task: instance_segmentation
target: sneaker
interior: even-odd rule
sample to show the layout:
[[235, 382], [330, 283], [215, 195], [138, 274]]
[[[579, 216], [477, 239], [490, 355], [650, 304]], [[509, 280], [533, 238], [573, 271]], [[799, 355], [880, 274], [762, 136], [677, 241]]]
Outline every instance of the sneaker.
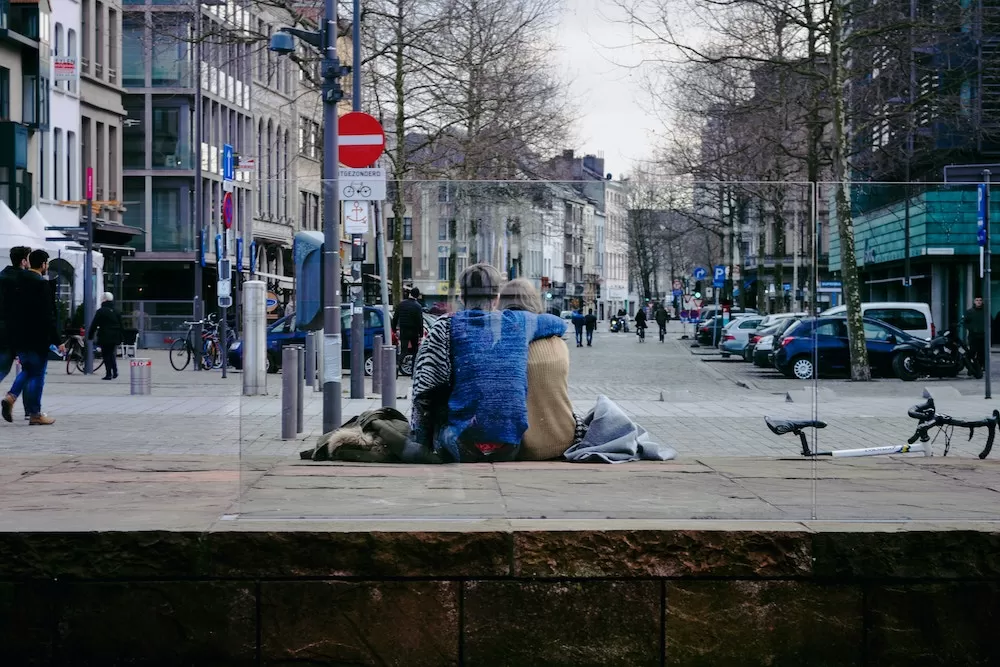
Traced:
[[4, 397], [0, 403], [0, 411], [4, 420], [11, 424], [12, 421], [12, 409], [16, 399], [13, 395], [8, 393]]
[[29, 425], [50, 425], [54, 423], [55, 419], [50, 417], [43, 413], [39, 413], [39, 414], [31, 416], [29, 421]]

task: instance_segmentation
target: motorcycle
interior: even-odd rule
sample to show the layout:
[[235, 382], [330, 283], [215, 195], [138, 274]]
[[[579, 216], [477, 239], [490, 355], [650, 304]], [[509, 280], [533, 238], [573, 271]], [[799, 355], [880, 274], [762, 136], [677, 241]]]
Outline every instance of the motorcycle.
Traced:
[[611, 316], [610, 322], [609, 331], [613, 333], [618, 333], [621, 329], [621, 320], [616, 316]]
[[896, 376], [905, 381], [914, 381], [923, 376], [942, 377], [955, 377], [963, 370], [967, 370], [970, 376], [980, 380], [983, 376], [983, 370], [956, 333], [951, 330], [946, 330], [931, 340], [915, 338], [893, 347], [894, 356], [892, 364]]

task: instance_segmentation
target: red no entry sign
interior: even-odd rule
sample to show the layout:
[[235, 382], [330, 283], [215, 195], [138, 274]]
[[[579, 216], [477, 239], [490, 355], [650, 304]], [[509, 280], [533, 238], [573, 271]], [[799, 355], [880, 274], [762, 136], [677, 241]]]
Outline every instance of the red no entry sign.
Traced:
[[232, 226], [233, 212], [233, 202], [232, 193], [226, 192], [223, 197], [222, 208], [222, 216], [224, 225], [226, 229], [230, 229]]
[[348, 167], [357, 168], [365, 168], [374, 164], [384, 150], [385, 138], [383, 129], [379, 122], [373, 116], [360, 112], [351, 112], [339, 118], [338, 125], [339, 153], [339, 162]]

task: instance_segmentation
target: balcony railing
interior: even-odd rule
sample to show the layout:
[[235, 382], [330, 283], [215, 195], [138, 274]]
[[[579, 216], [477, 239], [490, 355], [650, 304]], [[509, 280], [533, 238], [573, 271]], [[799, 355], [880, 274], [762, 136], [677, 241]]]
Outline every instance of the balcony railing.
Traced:
[[89, 74], [90, 72], [90, 62], [88, 58], [82, 57], [80, 58], [81, 68], [81, 72]]
[[108, 68], [108, 77], [109, 83], [113, 84], [117, 84], [117, 70], [113, 68]]
[[94, 73], [95, 77], [99, 78], [103, 78], [103, 67], [102, 63], [96, 62], [94, 69]]

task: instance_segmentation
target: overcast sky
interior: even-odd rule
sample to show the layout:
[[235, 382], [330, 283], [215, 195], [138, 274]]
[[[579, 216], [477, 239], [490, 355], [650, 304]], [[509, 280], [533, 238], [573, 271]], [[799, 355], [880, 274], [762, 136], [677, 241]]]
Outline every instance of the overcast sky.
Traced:
[[634, 163], [652, 157], [655, 140], [652, 134], [659, 129], [658, 120], [644, 112], [639, 72], [615, 63], [634, 64], [640, 60], [640, 52], [630, 47], [620, 48], [630, 42], [630, 32], [627, 26], [617, 24], [607, 15], [609, 3], [596, 0], [568, 0], [565, 4], [565, 17], [557, 33], [561, 63], [567, 75], [574, 80], [572, 91], [581, 115], [575, 128], [577, 151], [581, 153], [604, 153], [606, 170], [616, 178], [631, 171]]

